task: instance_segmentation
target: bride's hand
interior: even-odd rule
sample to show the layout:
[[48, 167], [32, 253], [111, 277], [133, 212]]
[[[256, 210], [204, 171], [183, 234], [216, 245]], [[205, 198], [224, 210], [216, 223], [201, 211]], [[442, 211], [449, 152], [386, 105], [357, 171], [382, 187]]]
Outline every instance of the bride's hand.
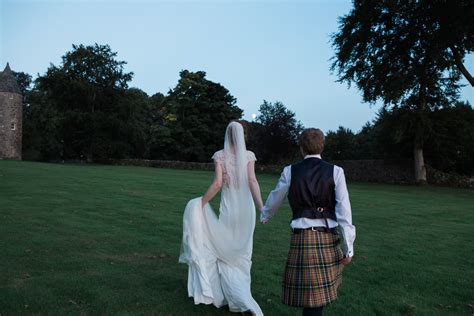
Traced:
[[265, 225], [266, 224], [268, 223], [269, 219], [267, 218], [262, 218], [263, 212], [263, 207], [261, 207], [260, 210], [260, 223]]

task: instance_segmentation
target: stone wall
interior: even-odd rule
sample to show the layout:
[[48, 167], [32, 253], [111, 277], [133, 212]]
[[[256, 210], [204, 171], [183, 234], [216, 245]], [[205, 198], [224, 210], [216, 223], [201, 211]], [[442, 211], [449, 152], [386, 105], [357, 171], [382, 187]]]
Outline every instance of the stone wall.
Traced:
[[346, 160], [344, 161], [333, 161], [333, 163], [343, 168], [347, 179], [354, 181], [375, 182], [397, 184], [414, 184], [413, 162], [409, 160]]
[[427, 169], [427, 176], [429, 184], [434, 184], [455, 187], [474, 188], [474, 177], [470, 177], [451, 173], [446, 173], [432, 168], [428, 166]]
[[0, 92], [0, 159], [21, 159], [22, 147], [22, 96], [16, 93]]
[[167, 168], [175, 169], [198, 170], [205, 170], [209, 171], [214, 170], [214, 164], [212, 163], [185, 162], [179, 161], [155, 160], [137, 159], [95, 159], [94, 163], [104, 164], [119, 165], [127, 165], [148, 167]]
[[[344, 161], [334, 161], [335, 164], [343, 168], [347, 180], [354, 181], [372, 182], [394, 184], [415, 184], [413, 176], [413, 162], [409, 160], [348, 160]], [[130, 165], [152, 167], [181, 169], [196, 170], [214, 170], [214, 163], [204, 163], [173, 161], [133, 159], [121, 159], [119, 160], [108, 159], [94, 161], [102, 164], [125, 165]], [[474, 188], [474, 178], [460, 175], [443, 173], [428, 166], [427, 173], [428, 183], [438, 185], [443, 185], [470, 188]], [[256, 168], [257, 172], [276, 174], [280, 174], [284, 166], [276, 165], [261, 165], [257, 163]]]
[[[347, 180], [354, 181], [373, 182], [399, 184], [414, 184], [413, 173], [413, 164], [411, 161], [403, 160], [345, 160], [343, 161], [330, 161], [334, 164], [343, 168]], [[272, 165], [257, 165], [256, 166], [257, 171], [268, 173], [281, 173], [284, 166]]]

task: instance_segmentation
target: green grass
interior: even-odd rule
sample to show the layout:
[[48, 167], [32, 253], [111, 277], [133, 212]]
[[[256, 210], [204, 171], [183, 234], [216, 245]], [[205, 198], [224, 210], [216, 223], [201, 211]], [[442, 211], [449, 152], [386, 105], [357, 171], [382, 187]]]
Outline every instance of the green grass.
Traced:
[[[186, 291], [187, 267], [178, 263], [181, 237], [182, 215], [186, 201], [204, 193], [213, 176], [211, 172], [110, 166], [62, 165], [0, 160], [0, 315], [41, 314], [101, 315], [106, 314], [129, 315], [232, 315], [227, 310], [202, 305], [195, 306]], [[465, 189], [349, 183], [354, 222], [358, 229], [353, 264], [345, 268], [343, 285], [337, 302], [326, 309], [328, 315], [472, 315], [474, 302], [474, 191]], [[266, 315], [300, 315], [300, 310], [284, 306], [279, 299], [282, 274], [289, 243], [289, 209], [286, 203], [267, 226], [258, 225], [255, 232], [252, 277], [252, 292]], [[258, 175], [265, 198], [277, 181], [277, 176]], [[217, 197], [212, 205], [219, 205]]]

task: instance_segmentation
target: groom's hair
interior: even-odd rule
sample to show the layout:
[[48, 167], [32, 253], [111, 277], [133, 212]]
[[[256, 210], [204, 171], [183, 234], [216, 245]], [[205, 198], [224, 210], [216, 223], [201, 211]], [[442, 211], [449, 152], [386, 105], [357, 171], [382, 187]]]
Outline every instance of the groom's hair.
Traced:
[[324, 144], [325, 138], [324, 133], [320, 129], [312, 128], [306, 128], [301, 134], [299, 138], [299, 144], [304, 153], [308, 155], [321, 154], [324, 148]]

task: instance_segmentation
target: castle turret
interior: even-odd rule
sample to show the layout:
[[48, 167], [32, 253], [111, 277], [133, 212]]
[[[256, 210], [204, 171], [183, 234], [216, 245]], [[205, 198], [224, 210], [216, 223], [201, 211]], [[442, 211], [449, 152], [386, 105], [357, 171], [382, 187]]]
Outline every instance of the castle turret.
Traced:
[[3, 72], [0, 72], [0, 159], [17, 159], [21, 160], [22, 148], [22, 96], [20, 88], [13, 73], [10, 68], [8, 62]]

